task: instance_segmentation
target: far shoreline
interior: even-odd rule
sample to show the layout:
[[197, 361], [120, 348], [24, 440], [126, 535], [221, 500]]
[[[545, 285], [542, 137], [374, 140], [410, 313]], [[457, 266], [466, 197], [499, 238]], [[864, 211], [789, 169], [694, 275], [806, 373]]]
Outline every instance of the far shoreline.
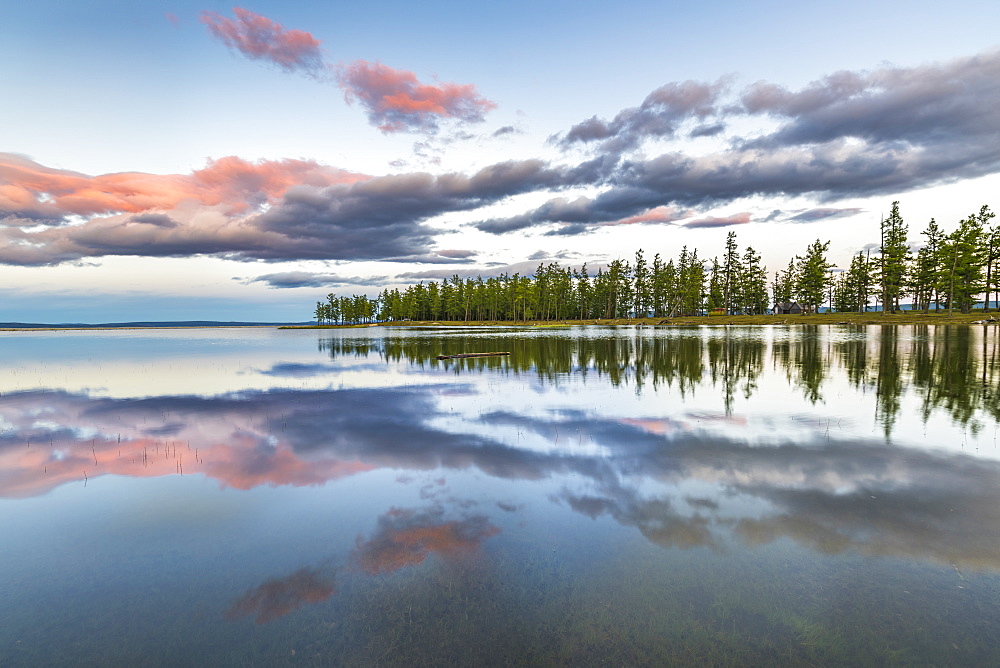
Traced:
[[228, 324], [173, 324], [137, 325], [133, 323], [88, 325], [84, 324], [56, 325], [27, 324], [23, 327], [0, 326], [0, 332], [101, 331], [146, 331], [212, 329], [359, 329], [375, 327], [448, 327], [453, 328], [512, 327], [559, 328], [578, 326], [629, 326], [652, 327], [697, 326], [788, 326], [820, 325], [973, 325], [1000, 325], [1000, 311], [983, 312], [975, 311], [969, 314], [938, 312], [929, 313], [902, 311], [895, 313], [835, 313], [780, 315], [719, 315], [640, 318], [504, 321], [455, 321], [439, 320], [417, 321], [393, 321], [352, 324]]
[[945, 325], [1000, 324], [1000, 312], [994, 311], [987, 312], [975, 311], [969, 314], [954, 313], [949, 316], [946, 312], [930, 313], [902, 311], [895, 313], [872, 312], [863, 314], [855, 313], [835, 313], [780, 315], [722, 315], [637, 318], [566, 320], [490, 321], [452, 321], [442, 320], [420, 321], [388, 321], [379, 323], [294, 325], [283, 326], [279, 329], [334, 329], [378, 327], [514, 327], [563, 327], [588, 325], [662, 327], [685, 326], [764, 325], [772, 326], [831, 325]]

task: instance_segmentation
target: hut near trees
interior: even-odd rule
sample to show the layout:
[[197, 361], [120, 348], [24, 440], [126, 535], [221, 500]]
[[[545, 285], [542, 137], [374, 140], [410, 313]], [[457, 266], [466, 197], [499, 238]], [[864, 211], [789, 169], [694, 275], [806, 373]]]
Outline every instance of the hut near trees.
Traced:
[[802, 314], [804, 309], [796, 302], [775, 302], [773, 309], [773, 314], [777, 315], [798, 314]]

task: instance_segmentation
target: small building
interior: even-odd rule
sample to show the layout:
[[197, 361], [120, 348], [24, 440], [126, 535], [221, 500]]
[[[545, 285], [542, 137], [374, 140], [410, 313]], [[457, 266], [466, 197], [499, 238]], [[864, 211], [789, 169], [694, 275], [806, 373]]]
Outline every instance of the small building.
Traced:
[[804, 309], [796, 302], [775, 302], [773, 309], [773, 314], [777, 315], [798, 314], [802, 314]]

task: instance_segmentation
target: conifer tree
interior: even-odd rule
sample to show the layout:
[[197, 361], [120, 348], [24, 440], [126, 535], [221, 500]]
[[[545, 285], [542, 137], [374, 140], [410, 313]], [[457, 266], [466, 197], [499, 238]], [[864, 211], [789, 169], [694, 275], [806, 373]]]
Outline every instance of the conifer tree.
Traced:
[[907, 228], [899, 210], [899, 201], [894, 201], [891, 206], [890, 215], [882, 220], [881, 227], [882, 244], [881, 242], [879, 265], [882, 294], [883, 312], [899, 310], [899, 298], [904, 292], [908, 253], [907, 240]]
[[826, 255], [830, 241], [823, 243], [818, 239], [808, 246], [805, 255], [796, 257], [795, 288], [800, 302], [804, 311], [813, 312], [822, 304], [826, 295], [830, 269], [832, 265], [827, 262]]

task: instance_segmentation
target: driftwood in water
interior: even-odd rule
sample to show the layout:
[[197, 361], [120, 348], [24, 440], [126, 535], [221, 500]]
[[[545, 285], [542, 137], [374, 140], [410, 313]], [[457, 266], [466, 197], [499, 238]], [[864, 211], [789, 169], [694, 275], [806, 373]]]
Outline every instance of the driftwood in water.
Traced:
[[502, 356], [510, 355], [510, 352], [484, 352], [482, 353], [469, 353], [450, 355], [440, 355], [435, 359], [442, 360], [447, 359], [468, 358]]

